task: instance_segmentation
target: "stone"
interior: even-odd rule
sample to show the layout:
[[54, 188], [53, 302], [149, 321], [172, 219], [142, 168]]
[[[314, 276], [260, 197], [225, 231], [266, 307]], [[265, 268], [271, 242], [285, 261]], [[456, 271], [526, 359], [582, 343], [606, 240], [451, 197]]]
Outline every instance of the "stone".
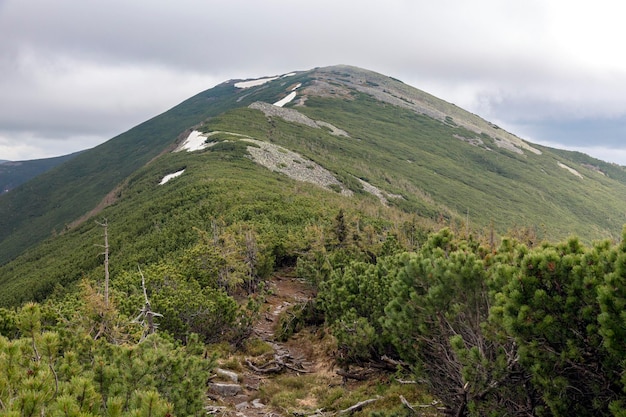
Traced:
[[219, 368], [217, 368], [216, 371], [217, 375], [228, 379], [234, 383], [238, 383], [238, 377], [237, 373]]
[[210, 382], [209, 389], [214, 393], [226, 397], [230, 397], [238, 395], [242, 390], [241, 386], [237, 384], [212, 383]]

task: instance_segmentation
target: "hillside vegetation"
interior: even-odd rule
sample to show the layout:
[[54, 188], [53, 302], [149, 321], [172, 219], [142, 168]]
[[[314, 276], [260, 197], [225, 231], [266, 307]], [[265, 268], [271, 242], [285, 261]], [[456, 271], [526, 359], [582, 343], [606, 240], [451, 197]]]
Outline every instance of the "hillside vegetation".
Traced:
[[58, 157], [24, 161], [0, 161], [0, 195], [45, 172], [46, 172], [78, 155], [79, 152]]
[[276, 414], [334, 414], [366, 399], [354, 411], [378, 416], [409, 415], [413, 407], [405, 398], [432, 415], [625, 415], [624, 388], [624, 244], [620, 244], [626, 194], [625, 169], [580, 154], [533, 145], [461, 109], [393, 79], [352, 67], [340, 66], [293, 73], [244, 88], [231, 80], [203, 93], [0, 197], [0, 413], [8, 415], [198, 415], [213, 412], [236, 413], [207, 396], [205, 384], [218, 364], [261, 374], [265, 371], [248, 356], [273, 355], [276, 373], [288, 371], [273, 340], [258, 340], [253, 333], [277, 275], [285, 271], [308, 286], [313, 297], [282, 312], [274, 336], [282, 342], [307, 331], [313, 343], [324, 343], [345, 382], [370, 378], [375, 367], [378, 379], [358, 396], [340, 387], [322, 395], [318, 389], [285, 391], [309, 383], [285, 377], [285, 388], [259, 388], [256, 398], [270, 404]]

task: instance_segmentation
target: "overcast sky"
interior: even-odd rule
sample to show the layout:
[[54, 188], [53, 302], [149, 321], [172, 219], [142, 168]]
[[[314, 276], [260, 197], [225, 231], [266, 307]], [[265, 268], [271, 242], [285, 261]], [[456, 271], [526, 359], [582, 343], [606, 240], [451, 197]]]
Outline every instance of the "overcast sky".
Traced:
[[615, 0], [379, 0], [174, 0], [0, 0], [0, 159], [19, 160], [56, 156], [95, 146], [164, 111], [195, 94], [228, 79], [260, 77], [337, 64], [349, 64], [387, 74], [477, 114], [532, 142], [581, 151], [626, 166], [626, 56], [624, 52], [626, 3]]

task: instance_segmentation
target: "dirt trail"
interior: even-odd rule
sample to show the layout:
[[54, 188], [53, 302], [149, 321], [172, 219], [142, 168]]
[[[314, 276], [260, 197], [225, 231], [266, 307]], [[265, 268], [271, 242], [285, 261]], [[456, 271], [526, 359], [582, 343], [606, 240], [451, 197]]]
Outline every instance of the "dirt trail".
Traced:
[[[210, 414], [227, 415], [234, 415], [238, 417], [280, 417], [280, 415], [259, 400], [259, 389], [278, 373], [271, 371], [271, 367], [281, 367], [281, 373], [290, 373], [297, 374], [300, 368], [308, 374], [328, 371], [328, 360], [315, 354], [311, 344], [307, 341], [303, 342], [296, 336], [284, 344], [275, 340], [275, 330], [281, 314], [291, 306], [304, 303], [314, 296], [312, 288], [306, 283], [294, 277], [292, 270], [284, 270], [273, 277], [269, 284], [269, 290], [262, 307], [260, 316], [253, 328], [253, 335], [269, 344], [273, 350], [272, 354], [266, 356], [274, 358], [270, 367], [264, 367], [251, 361], [243, 364], [242, 370], [237, 372], [238, 381], [221, 381], [233, 385], [239, 385], [240, 391], [235, 395], [216, 394], [214, 389], [210, 396], [215, 404], [207, 409]], [[261, 369], [254, 370], [255, 365]]]

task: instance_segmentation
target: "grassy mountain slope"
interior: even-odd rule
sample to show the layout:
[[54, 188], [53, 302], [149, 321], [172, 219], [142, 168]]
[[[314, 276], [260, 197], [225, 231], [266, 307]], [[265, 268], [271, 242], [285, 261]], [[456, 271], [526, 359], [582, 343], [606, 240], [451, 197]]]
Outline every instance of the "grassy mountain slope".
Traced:
[[172, 145], [181, 133], [208, 118], [235, 106], [246, 105], [256, 100], [263, 99], [266, 89], [260, 89], [248, 97], [241, 97], [241, 90], [229, 83], [224, 83], [189, 99], [168, 111], [141, 124], [99, 146], [84, 152], [60, 168], [47, 173], [45, 177], [29, 182], [0, 198], [0, 264], [7, 262], [29, 247], [57, 232], [63, 231], [67, 225], [92, 209], [111, 191], [131, 174]]
[[[359, 213], [361, 227], [392, 228], [392, 219], [402, 219], [403, 214], [392, 208], [382, 208], [378, 202], [365, 198], [347, 199], [332, 191], [325, 190], [312, 184], [300, 183], [268, 170], [251, 161], [245, 154], [245, 148], [219, 149], [214, 148], [198, 153], [169, 153], [131, 175], [116, 204], [103, 210], [97, 220], [108, 219], [111, 251], [111, 276], [116, 277], [127, 271], [136, 271], [138, 264], [143, 266], [180, 258], [206, 235], [217, 233], [232, 237], [239, 247], [247, 229], [254, 231], [260, 250], [273, 256], [273, 266], [294, 265], [296, 256], [309, 249], [323, 229], [329, 229], [339, 209], [343, 209], [352, 217]], [[102, 259], [103, 230], [93, 219], [64, 234], [47, 241], [0, 268], [0, 305], [15, 305], [31, 299], [44, 300], [57, 286], [70, 287], [83, 277], [97, 279], [103, 275]], [[185, 168], [185, 174], [159, 186], [163, 175]]]
[[[237, 89], [232, 81], [213, 88], [99, 146], [0, 198], [0, 263], [0, 305], [17, 304], [30, 299], [43, 300], [57, 285], [70, 286], [82, 277], [101, 276], [101, 259], [98, 254], [103, 232], [92, 219], [77, 226], [65, 227], [92, 209], [117, 186], [114, 198], [96, 218], [107, 218], [110, 225], [113, 276], [147, 265], [181, 257], [207, 234], [224, 233], [235, 247], [245, 245], [246, 232], [251, 230], [273, 265], [294, 262], [330, 229], [339, 210], [345, 210], [357, 230], [371, 230], [372, 243], [388, 230], [398, 231], [418, 217], [422, 228], [439, 221], [459, 227], [468, 220], [474, 230], [487, 229], [491, 224], [501, 233], [514, 226], [535, 228], [543, 239], [560, 239], [574, 233], [586, 240], [617, 237], [626, 218], [622, 205], [626, 195], [626, 174], [622, 168], [576, 153], [531, 145], [470, 113], [391, 78], [352, 67], [341, 66], [311, 70], [249, 88]], [[206, 133], [214, 146], [195, 152], [171, 152], [194, 128]], [[326, 169], [337, 183], [320, 187], [314, 175], [316, 164]], [[281, 108], [257, 102], [274, 103], [295, 91], [296, 98]], [[185, 169], [183, 175], [159, 186], [164, 176]], [[373, 193], [374, 187], [386, 197], [385, 202]], [[297, 170], [305, 182], [293, 179]], [[50, 238], [53, 230], [65, 232]]]
[[22, 161], [0, 161], [0, 195], [41, 174], [77, 156], [79, 152], [74, 153], [57, 157]]
[[[440, 104], [442, 119], [422, 113], [435, 114], [430, 103], [435, 98], [411, 89], [412, 96], [400, 96], [407, 86], [390, 78], [382, 89], [403, 98], [408, 105], [390, 106], [386, 97], [372, 96], [365, 88], [353, 87], [357, 83], [380, 86], [380, 80], [370, 81], [362, 70], [339, 66], [331, 93], [320, 92], [319, 77], [316, 73], [304, 84], [302, 102], [294, 101], [293, 110], [343, 129], [350, 137], [335, 135], [277, 117], [267, 118], [243, 108], [228, 113], [218, 122], [211, 122], [204, 130], [229, 130], [280, 144], [305, 155], [333, 171], [344, 181], [361, 178], [386, 191], [403, 196], [389, 202], [407, 211], [431, 217], [446, 213], [441, 211], [441, 205], [481, 228], [493, 222], [499, 231], [515, 226], [536, 227], [546, 238], [559, 239], [574, 233], [588, 240], [608, 237], [617, 238], [626, 217], [621, 203], [626, 195], [625, 169], [577, 153], [556, 150], [529, 144], [451, 105]], [[334, 72], [323, 71], [323, 77], [328, 81]], [[455, 116], [443, 115], [449, 108]], [[357, 183], [352, 191], [362, 192]]]

